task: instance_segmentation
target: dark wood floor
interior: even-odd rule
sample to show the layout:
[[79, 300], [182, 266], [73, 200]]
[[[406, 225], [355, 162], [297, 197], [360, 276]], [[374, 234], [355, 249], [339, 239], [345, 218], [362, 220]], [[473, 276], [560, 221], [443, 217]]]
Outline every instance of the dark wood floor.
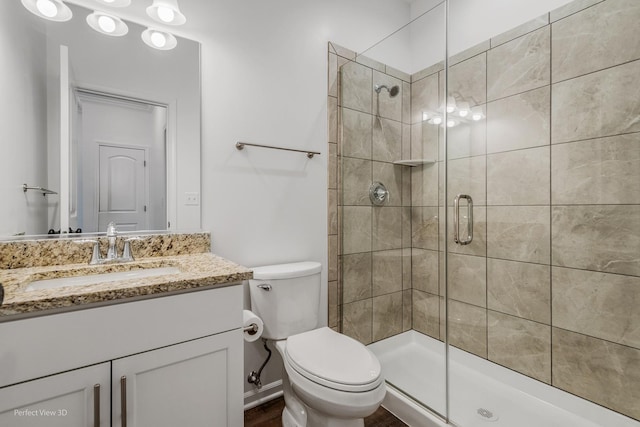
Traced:
[[[284, 399], [281, 397], [244, 412], [244, 423], [245, 427], [282, 427], [281, 419], [282, 411], [284, 408]], [[382, 407], [380, 407], [375, 413], [365, 419], [365, 427], [406, 427], [406, 425]]]

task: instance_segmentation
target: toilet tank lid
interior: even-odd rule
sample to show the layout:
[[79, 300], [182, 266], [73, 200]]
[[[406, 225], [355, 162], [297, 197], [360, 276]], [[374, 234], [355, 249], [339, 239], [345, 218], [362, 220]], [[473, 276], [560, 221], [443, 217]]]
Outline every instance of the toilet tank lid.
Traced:
[[321, 272], [322, 265], [317, 262], [305, 261], [307, 262], [300, 262], [274, 265], [270, 265], [252, 268], [253, 272], [253, 278], [258, 280], [281, 279], [285, 279], [308, 276]]

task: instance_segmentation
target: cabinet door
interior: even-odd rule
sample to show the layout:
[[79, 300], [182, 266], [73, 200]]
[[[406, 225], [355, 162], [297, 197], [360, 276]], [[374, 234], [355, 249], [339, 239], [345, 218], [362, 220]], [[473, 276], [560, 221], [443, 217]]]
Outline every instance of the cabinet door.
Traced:
[[119, 359], [112, 361], [112, 387], [113, 391], [112, 418], [114, 427], [211, 427], [222, 426], [235, 427], [243, 425], [242, 386], [243, 341], [241, 330], [227, 332]]
[[111, 379], [110, 362], [100, 364], [10, 386], [0, 389], [0, 426], [15, 427], [94, 427], [99, 426], [106, 427], [110, 426], [110, 385]]

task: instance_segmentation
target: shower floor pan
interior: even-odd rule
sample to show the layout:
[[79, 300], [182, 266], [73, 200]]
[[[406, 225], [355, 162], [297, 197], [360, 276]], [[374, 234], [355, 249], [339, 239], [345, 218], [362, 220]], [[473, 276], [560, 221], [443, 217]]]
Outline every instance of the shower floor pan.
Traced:
[[[450, 419], [456, 426], [467, 427], [640, 427], [639, 422], [610, 410], [453, 347], [450, 347]], [[446, 413], [444, 349], [444, 343], [412, 330], [367, 346], [379, 359], [387, 382], [403, 394], [393, 392], [394, 398], [385, 400], [385, 407], [412, 426], [442, 426], [446, 425], [413, 403], [412, 399], [442, 414]], [[420, 413], [424, 415], [424, 419], [415, 420]]]

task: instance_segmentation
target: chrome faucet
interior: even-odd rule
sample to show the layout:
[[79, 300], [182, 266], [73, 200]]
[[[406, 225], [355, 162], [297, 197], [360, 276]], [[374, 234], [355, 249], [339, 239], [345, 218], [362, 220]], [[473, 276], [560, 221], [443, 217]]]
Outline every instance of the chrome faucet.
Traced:
[[107, 227], [106, 236], [109, 244], [107, 254], [105, 258], [103, 258], [100, 250], [100, 244], [98, 240], [82, 241], [83, 242], [90, 242], [94, 245], [91, 259], [89, 263], [91, 265], [102, 264], [112, 262], [125, 262], [134, 261], [134, 258], [132, 254], [130, 242], [134, 240], [140, 240], [140, 237], [133, 237], [125, 240], [122, 256], [118, 258], [117, 249], [117, 228], [115, 222], [110, 222]]

